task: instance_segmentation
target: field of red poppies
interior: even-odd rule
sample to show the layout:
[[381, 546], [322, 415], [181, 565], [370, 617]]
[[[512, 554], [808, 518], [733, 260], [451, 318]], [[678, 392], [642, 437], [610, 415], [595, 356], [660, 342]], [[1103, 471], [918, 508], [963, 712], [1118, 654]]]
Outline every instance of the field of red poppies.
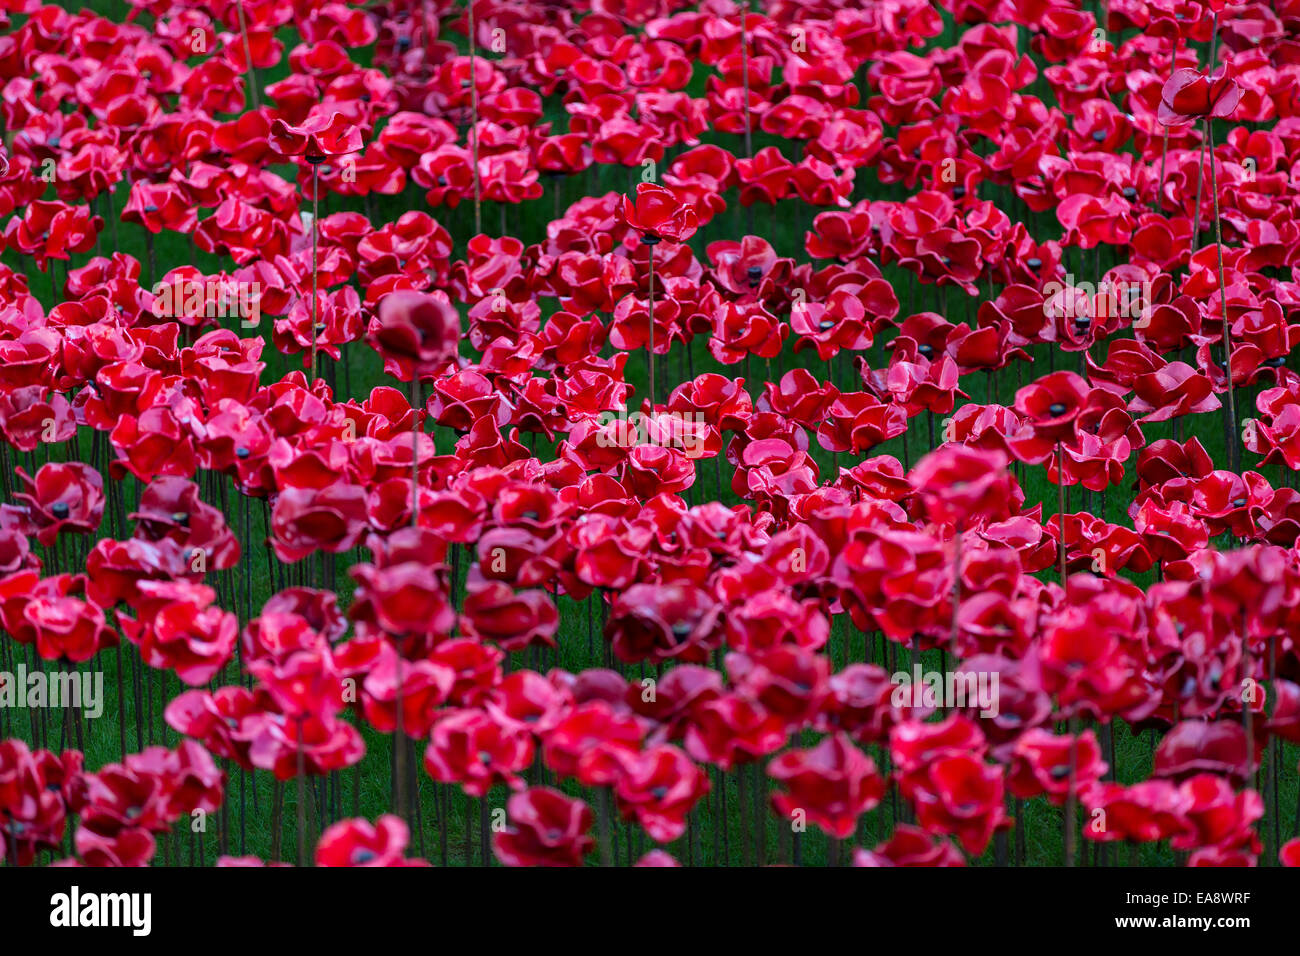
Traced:
[[1300, 335], [1300, 4], [1190, 0], [437, 0], [100, 0], [66, 7], [0, 0], [0, 865], [1300, 866], [1300, 490], [1300, 379], [1289, 356]]

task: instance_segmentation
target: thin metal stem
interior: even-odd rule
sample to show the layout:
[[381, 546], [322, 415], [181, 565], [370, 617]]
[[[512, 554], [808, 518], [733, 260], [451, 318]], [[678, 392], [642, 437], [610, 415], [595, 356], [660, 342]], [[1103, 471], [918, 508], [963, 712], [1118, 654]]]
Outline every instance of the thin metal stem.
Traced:
[[468, 34], [471, 74], [470, 78], [471, 96], [471, 127], [470, 131], [473, 175], [475, 230], [475, 235], [482, 234], [481, 217], [481, 188], [478, 164], [479, 158], [479, 146], [477, 129], [478, 113], [478, 104], [476, 74], [476, 45], [474, 11], [474, 0], [468, 0], [467, 6], [468, 14]]
[[317, 374], [318, 303], [317, 299], [318, 281], [318, 174], [319, 164], [312, 163], [312, 198], [313, 208], [311, 228], [312, 232], [312, 292], [311, 333], [310, 382], [314, 384]]
[[250, 45], [243, 6], [244, 0], [236, 0], [235, 4], [238, 14], [239, 23], [243, 44], [251, 103], [253, 110], [259, 110], [259, 96], [252, 58]]

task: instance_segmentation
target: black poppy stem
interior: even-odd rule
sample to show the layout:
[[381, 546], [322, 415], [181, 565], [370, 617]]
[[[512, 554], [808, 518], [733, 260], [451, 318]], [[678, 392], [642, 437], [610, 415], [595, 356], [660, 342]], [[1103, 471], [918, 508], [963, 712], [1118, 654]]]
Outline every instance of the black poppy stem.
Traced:
[[657, 399], [655, 384], [655, 365], [654, 342], [655, 320], [654, 277], [654, 250], [659, 240], [657, 236], [646, 235], [644, 241], [648, 249], [649, 275], [648, 321], [649, 325], [648, 352], [648, 389], [652, 413]]
[[284, 783], [278, 780], [274, 783], [273, 795], [271, 860], [275, 862], [281, 862], [282, 853], [283, 831], [282, 819], [283, 805]]
[[[1158, 213], [1162, 211], [1163, 203], [1169, 135], [1169, 127], [1165, 125], [1163, 140], [1161, 158], [1160, 175], [1154, 205], [1154, 211]], [[1176, 32], [1172, 41], [1171, 60], [1169, 71], [1171, 78], [1176, 66], [1178, 45], [1180, 37]], [[1192, 240], [1195, 242], [1195, 235]]]
[[1065, 867], [1075, 866], [1075, 844], [1076, 836], [1075, 819], [1077, 815], [1077, 742], [1079, 731], [1078, 714], [1072, 714], [1069, 723], [1070, 744], [1069, 759], [1068, 787], [1064, 815], [1064, 845]]
[[600, 848], [601, 866], [608, 867], [613, 866], [610, 824], [611, 811], [610, 802], [610, 789], [602, 786], [598, 803], [598, 824]]
[[[1255, 782], [1251, 780], [1254, 760], [1254, 733], [1252, 707], [1252, 701], [1243, 699], [1243, 726], [1246, 740], [1245, 757], [1243, 772], [1243, 783], [1256, 789]], [[1241, 627], [1243, 674], [1248, 681], [1253, 677], [1253, 663], [1250, 650], [1247, 609], [1243, 607], [1241, 617]], [[1252, 691], [1251, 698], [1256, 695]]]
[[1222, 316], [1222, 334], [1228, 398], [1227, 409], [1228, 423], [1230, 427], [1228, 449], [1230, 469], [1239, 472], [1240, 458], [1240, 445], [1236, 438], [1237, 423], [1233, 377], [1231, 331], [1228, 314], [1219, 201], [1217, 190], [1217, 177], [1212, 122], [1207, 116], [1206, 126], [1210, 155], [1211, 185]]
[[469, 51], [471, 72], [470, 80], [471, 96], [471, 126], [470, 130], [473, 176], [475, 227], [475, 235], [481, 234], [481, 188], [478, 164], [479, 158], [479, 146], [477, 129], [478, 111], [478, 104], [476, 74], [476, 45], [474, 11], [474, 0], [467, 1]]
[[407, 816], [406, 797], [407, 778], [406, 739], [404, 731], [404, 724], [402, 698], [402, 688], [403, 678], [401, 666], [402, 660], [400, 646], [395, 642], [396, 659], [395, 696], [395, 729], [393, 741], [395, 766], [393, 774], [394, 780], [391, 788], [393, 793], [393, 809], [395, 814], [404, 820]]
[[152, 233], [146, 228], [144, 234], [148, 272], [147, 279], [151, 292], [156, 284], [156, 275], [157, 271], [156, 258]]
[[[741, 5], [741, 41], [743, 105], [745, 124], [745, 147], [747, 159], [752, 161], [753, 155], [748, 59], [747, 19], [750, 7], [749, 0], [744, 0]], [[747, 226], [747, 234], [754, 234], [753, 218], [753, 205], [746, 206]]]
[[1206, 139], [1203, 138], [1198, 154], [1197, 183], [1196, 199], [1194, 209], [1194, 226], [1191, 241], [1191, 249], [1194, 253], [1201, 245], [1200, 235], [1201, 229], [1201, 212], [1203, 192], [1204, 168], [1204, 162]]
[[1066, 507], [1064, 477], [1064, 455], [1063, 444], [1058, 439], [1057, 446], [1058, 470], [1058, 494], [1059, 498], [1058, 529], [1060, 534], [1059, 549], [1060, 576], [1062, 588], [1068, 593], [1067, 574], [1067, 557], [1065, 535], [1065, 511]]
[[[1267, 856], [1270, 860], [1276, 860], [1281, 846], [1280, 833], [1279, 785], [1278, 778], [1280, 767], [1279, 761], [1281, 744], [1270, 737], [1266, 744], [1266, 752], [1269, 762], [1267, 801], [1268, 807], [1267, 818], [1271, 820], [1272, 843]], [[1277, 669], [1276, 635], [1268, 640], [1268, 675], [1271, 687], [1276, 685]]]
[[306, 809], [304, 788], [305, 784], [305, 758], [303, 746], [303, 725], [304, 717], [300, 714], [297, 719], [297, 764], [296, 768], [297, 788], [297, 864], [300, 868], [306, 865]]
[[410, 388], [410, 400], [413, 413], [412, 438], [412, 490], [411, 513], [411, 527], [417, 527], [419, 516], [418, 484], [419, 456], [419, 436], [421, 431], [419, 414], [422, 403], [422, 389], [418, 374], [413, 376]]
[[950, 649], [954, 655], [958, 653], [957, 647], [959, 632], [959, 617], [961, 593], [962, 557], [962, 539], [963, 535], [962, 524], [959, 520], [955, 527], [953, 565], [952, 607]]
[[318, 217], [318, 162], [312, 162], [312, 198], [313, 208], [311, 225], [312, 241], [312, 290], [310, 380], [314, 384], [317, 373], [318, 303], [317, 299], [318, 271], [317, 223]]
[[[396, 662], [395, 695], [394, 769], [395, 781], [393, 787], [394, 813], [406, 820], [414, 800], [407, 800], [408, 781], [407, 740], [404, 730], [404, 713], [403, 696], [404, 676], [401, 667], [403, 660], [400, 642], [395, 641]], [[419, 516], [418, 482], [419, 460], [419, 449], [421, 389], [418, 372], [412, 378], [410, 389], [410, 400], [413, 414], [412, 435], [412, 477], [411, 528], [417, 527]]]
[[245, 13], [243, 7], [244, 0], [236, 0], [235, 6], [237, 11], [246, 64], [246, 70], [253, 111], [259, 109], [259, 96], [246, 23]]

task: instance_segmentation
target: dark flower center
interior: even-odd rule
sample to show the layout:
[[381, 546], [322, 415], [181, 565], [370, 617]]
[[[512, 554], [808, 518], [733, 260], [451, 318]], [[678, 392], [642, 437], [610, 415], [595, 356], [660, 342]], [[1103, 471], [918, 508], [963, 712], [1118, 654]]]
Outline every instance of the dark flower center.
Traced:
[[1057, 417], [1064, 415], [1068, 410], [1066, 404], [1057, 402], [1050, 405], [1048, 411], [1052, 416]]
[[53, 502], [50, 508], [51, 513], [57, 518], [61, 519], [68, 517], [70, 510], [69, 504], [63, 501]]
[[1095, 130], [1091, 135], [1092, 141], [1099, 143], [1104, 142], [1106, 134], [1103, 130]]

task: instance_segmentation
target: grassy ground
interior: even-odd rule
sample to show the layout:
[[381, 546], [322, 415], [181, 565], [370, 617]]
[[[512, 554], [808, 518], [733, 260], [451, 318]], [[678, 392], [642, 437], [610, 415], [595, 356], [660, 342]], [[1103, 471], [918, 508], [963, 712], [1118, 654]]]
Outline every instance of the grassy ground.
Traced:
[[[278, 842], [282, 859], [293, 860], [298, 796], [293, 781], [283, 787], [280, 834], [273, 834], [278, 789], [268, 775], [234, 772], [227, 794], [233, 828], [222, 842], [215, 820], [204, 838], [179, 830], [160, 850], [158, 863], [213, 862], [221, 849], [269, 858]], [[175, 676], [151, 673], [141, 701], [131, 692], [137, 656], [128, 644], [123, 653], [125, 694], [118, 696], [118, 656], [111, 651], [99, 657], [110, 699], [103, 717], [85, 726], [87, 767], [94, 769], [121, 757], [120, 728], [127, 728], [126, 749], [134, 751], [137, 722], [148, 725], [143, 741], [175, 745], [179, 737], [160, 723], [161, 708], [181, 689]], [[753, 825], [750, 810], [765, 794], [755, 792], [748, 768], [743, 774], [712, 775], [716, 791], [696, 809], [690, 834], [666, 848], [684, 862], [733, 865], [757, 859], [740, 842], [741, 829]], [[421, 771], [419, 816], [411, 852], [450, 864], [482, 860], [481, 813], [505, 805], [506, 789], [500, 786], [481, 802], [430, 782]], [[233, 488], [220, 489], [204, 478], [205, 500], [229, 503], [228, 517], [247, 551], [239, 567], [209, 577], [224, 578], [225, 605], [246, 621], [245, 600], [250, 600], [254, 615], [269, 596], [300, 573], [316, 584], [315, 566], [268, 572], [262, 552], [267, 532], [264, 509], [255, 502], [246, 520]], [[309, 788], [308, 826], [318, 834], [322, 821], [355, 814], [373, 818], [389, 809], [391, 738], [364, 730], [368, 754], [358, 768], [317, 781]], [[640, 179], [640, 170], [603, 167], [550, 186], [544, 198], [504, 210], [485, 202], [482, 221], [488, 234], [509, 233], [529, 244], [543, 239], [558, 188], [562, 207], [584, 196], [627, 191]], [[574, 671], [603, 664], [598, 615], [593, 648], [588, 610], [563, 597], [559, 650], [511, 655], [510, 668], [559, 666]], [[769, 240], [779, 254], [804, 261], [803, 239], [813, 211], [797, 201], [752, 210], [753, 231]], [[1025, 859], [1028, 864], [1053, 864], [1061, 861], [1062, 812], [1036, 800], [1023, 808]], [[953, 321], [972, 321], [979, 300], [964, 302], [960, 292], [949, 292], [946, 301], [907, 272], [886, 268], [905, 311], [945, 311]], [[338, 396], [364, 398], [383, 378], [379, 360], [362, 341], [346, 346], [339, 369], [332, 370]], [[233, 267], [228, 260], [194, 251], [186, 237], [165, 232], [154, 240], [159, 273], [188, 262], [209, 273]], [[1115, 734], [1117, 778], [1126, 783], [1144, 779], [1151, 767], [1151, 735], [1137, 737], [1122, 725]], [[1100, 496], [1069, 489], [1066, 511], [1087, 511], [1123, 524], [1131, 493], [1126, 485]], [[1054, 218], [1030, 213], [1008, 188], [987, 187], [981, 192], [1014, 219], [1024, 220], [1039, 241], [1061, 234]], [[749, 216], [730, 193], [730, 207], [689, 243], [702, 262], [707, 242], [745, 235]], [[872, 451], [913, 463], [932, 447], [932, 421], [915, 417], [907, 433]], [[961, 383], [975, 401], [1011, 404], [1017, 385], [1016, 372], [1006, 370], [987, 383], [983, 375], [969, 376]], [[700, 340], [690, 346], [694, 370], [745, 376], [751, 395], [757, 395], [770, 371], [764, 366], [718, 366]], [[427, 210], [450, 231], [458, 259], [473, 233], [472, 203]], [[864, 657], [864, 637], [843, 617], [835, 620], [828, 655], [837, 665]], [[373, 222], [377, 227], [412, 208], [425, 209], [423, 191], [412, 184], [400, 196], [373, 196]], [[889, 800], [861, 820], [855, 844], [870, 847], [890, 833], [900, 808]], [[1228, 464], [1217, 414], [1186, 421], [1183, 435], [1196, 434], [1221, 468]], [[764, 861], [789, 860], [796, 851], [784, 822], [765, 812]], [[1028, 506], [1042, 501], [1045, 517], [1057, 513], [1057, 491], [1042, 468], [1029, 468], [1023, 482]], [[845, 856], [814, 827], [797, 842], [802, 863], [821, 863]], [[853, 198], [904, 199], [904, 188], [879, 184], [873, 170], [859, 170]], [[265, 385], [300, 363], [274, 354], [269, 318], [259, 328], [239, 335], [262, 334], [267, 344]], [[826, 367], [810, 353], [787, 348], [772, 364], [771, 375], [802, 366], [823, 377]], [[653, 847], [638, 828], [617, 826], [614, 841], [623, 862]], [[1040, 346], [1025, 381], [1056, 367], [1078, 368], [1079, 356], [1052, 355]], [[144, 231], [119, 223], [117, 249], [146, 261]], [[1296, 806], [1295, 749], [1283, 752], [1282, 807]], [[338, 555], [329, 573], [345, 605], [352, 589], [345, 569], [364, 554]], [[0, 736], [36, 737], [26, 714], [0, 712]], [[714, 498], [716, 462], [702, 462], [691, 502]], [[48, 308], [57, 299], [52, 276], [28, 271], [33, 290]], [[1142, 847], [1139, 859], [1145, 865], [1171, 865], [1176, 858], [1166, 845]], [[77, 734], [51, 714], [50, 746], [73, 744]], [[92, 454], [90, 435], [82, 434], [79, 448], [45, 448], [54, 460]], [[628, 378], [642, 395], [646, 380], [644, 351], [628, 362]], [[797, 161], [798, 144], [755, 134], [754, 150], [772, 144]], [[682, 379], [682, 356], [672, 355], [658, 375], [671, 386]], [[743, 137], [709, 133], [702, 138], [743, 155]], [[365, 211], [363, 202], [330, 196], [321, 215], [344, 209]], [[848, 361], [837, 361], [833, 373], [841, 388], [855, 390]], [[813, 444], [813, 454], [826, 481], [834, 475], [832, 456]], [[90, 8], [121, 20], [121, 5], [109, 0], [92, 0]], [[1076, 277], [1091, 277], [1096, 268], [1079, 253], [1070, 264]], [[1174, 435], [1169, 423], [1143, 427], [1148, 442]], [[457, 436], [439, 426], [434, 432], [440, 451], [449, 451]], [[884, 365], [888, 356], [879, 342], [865, 355], [872, 367]], [[258, 77], [262, 88], [288, 72], [284, 63]], [[122, 490], [128, 504], [138, 499], [139, 484], [128, 476]], [[724, 503], [735, 504], [724, 464], [720, 475]], [[121, 539], [131, 534], [110, 517], [104, 532]], [[1253, 411], [1253, 395], [1238, 395], [1239, 415]], [[110, 199], [118, 215], [127, 198], [124, 184]], [[1289, 809], [1280, 824], [1284, 840], [1297, 822]], [[1275, 487], [1285, 482], [1279, 468], [1261, 469]], [[561, 129], [564, 116], [551, 101], [547, 116]], [[701, 96], [705, 80], [700, 70], [690, 92]], [[936, 652], [923, 655], [927, 669], [940, 667]], [[938, 43], [951, 45], [956, 35], [950, 24]], [[992, 864], [997, 853], [992, 845], [977, 863]], [[883, 661], [881, 643], [872, 636], [872, 657]], [[355, 62], [368, 63], [369, 50], [351, 51]], [[8, 251], [2, 261], [16, 269], [24, 264]], [[112, 252], [106, 230], [96, 252]], [[281, 37], [290, 50], [298, 39], [287, 29]], [[659, 167], [663, 171], [682, 147], [674, 147]], [[859, 459], [841, 454], [838, 465], [849, 467]], [[218, 685], [236, 680], [233, 664]], [[1155, 578], [1150, 574], [1132, 578], [1144, 587]], [[293, 166], [275, 168], [292, 182]], [[1051, 102], [1041, 79], [1036, 93]], [[90, 258], [74, 257], [73, 268]], [[29, 472], [39, 460], [25, 460]], [[555, 307], [543, 300], [544, 314]]]

